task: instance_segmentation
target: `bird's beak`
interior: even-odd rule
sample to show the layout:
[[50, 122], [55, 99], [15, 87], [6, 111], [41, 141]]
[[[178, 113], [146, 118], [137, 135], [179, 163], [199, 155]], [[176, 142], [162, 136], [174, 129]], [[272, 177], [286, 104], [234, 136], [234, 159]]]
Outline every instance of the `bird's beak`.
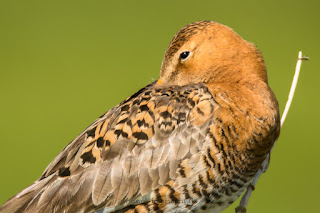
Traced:
[[163, 85], [163, 80], [162, 82], [161, 78], [159, 78], [156, 84], [159, 85]]

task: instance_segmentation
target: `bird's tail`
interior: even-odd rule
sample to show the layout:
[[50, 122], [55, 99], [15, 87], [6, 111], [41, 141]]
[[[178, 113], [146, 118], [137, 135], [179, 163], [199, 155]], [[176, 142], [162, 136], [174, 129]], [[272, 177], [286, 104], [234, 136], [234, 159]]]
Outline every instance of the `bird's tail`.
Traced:
[[20, 192], [16, 195], [11, 198], [5, 203], [0, 207], [0, 213], [16, 213], [25, 212], [23, 213], [29, 212], [33, 212], [32, 209], [34, 210], [32, 207], [41, 196], [40, 195], [42, 194], [44, 186], [53, 181], [53, 175], [50, 176], [40, 181], [36, 181], [36, 182]]

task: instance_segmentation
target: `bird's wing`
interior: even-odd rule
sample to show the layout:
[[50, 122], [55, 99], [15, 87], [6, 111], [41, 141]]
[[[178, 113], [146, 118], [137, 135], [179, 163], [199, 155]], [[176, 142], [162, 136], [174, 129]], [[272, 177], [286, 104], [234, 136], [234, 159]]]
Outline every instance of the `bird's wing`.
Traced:
[[152, 190], [176, 178], [179, 164], [184, 159], [189, 158], [200, 150], [206, 130], [203, 126], [207, 123], [213, 112], [213, 99], [207, 88], [200, 84], [182, 87], [174, 86], [159, 86], [152, 83], [103, 115], [98, 119], [76, 138], [51, 162], [42, 175], [34, 184], [19, 193], [0, 208], [0, 212], [13, 212], [17, 211], [32, 212], [70, 211], [81, 210], [90, 211], [100, 206], [105, 206], [117, 209], [122, 208], [135, 202], [148, 201]]

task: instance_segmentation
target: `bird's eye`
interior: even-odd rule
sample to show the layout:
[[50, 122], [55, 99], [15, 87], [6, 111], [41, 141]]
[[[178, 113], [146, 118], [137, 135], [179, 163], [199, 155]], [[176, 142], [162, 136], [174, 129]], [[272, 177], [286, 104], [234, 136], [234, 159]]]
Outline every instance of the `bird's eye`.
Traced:
[[189, 51], [185, 51], [181, 53], [180, 56], [180, 60], [184, 60], [188, 58], [190, 54], [190, 52]]

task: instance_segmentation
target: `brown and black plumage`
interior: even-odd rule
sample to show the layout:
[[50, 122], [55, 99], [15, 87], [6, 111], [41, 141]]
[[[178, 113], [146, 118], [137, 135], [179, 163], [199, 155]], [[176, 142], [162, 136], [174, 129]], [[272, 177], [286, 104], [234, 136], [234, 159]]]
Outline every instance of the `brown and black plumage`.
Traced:
[[202, 21], [187, 25], [178, 32], [170, 43], [163, 60], [159, 79], [139, 91], [117, 106], [111, 109], [99, 118], [69, 144], [48, 166], [40, 178], [32, 185], [25, 189], [9, 200], [0, 209], [0, 213], [15, 212], [190, 212], [199, 212], [203, 211], [220, 212], [237, 199], [247, 186], [265, 159], [280, 131], [278, 103], [268, 84], [265, 64], [262, 55], [254, 45], [244, 40], [231, 29], [218, 23], [209, 21]]

